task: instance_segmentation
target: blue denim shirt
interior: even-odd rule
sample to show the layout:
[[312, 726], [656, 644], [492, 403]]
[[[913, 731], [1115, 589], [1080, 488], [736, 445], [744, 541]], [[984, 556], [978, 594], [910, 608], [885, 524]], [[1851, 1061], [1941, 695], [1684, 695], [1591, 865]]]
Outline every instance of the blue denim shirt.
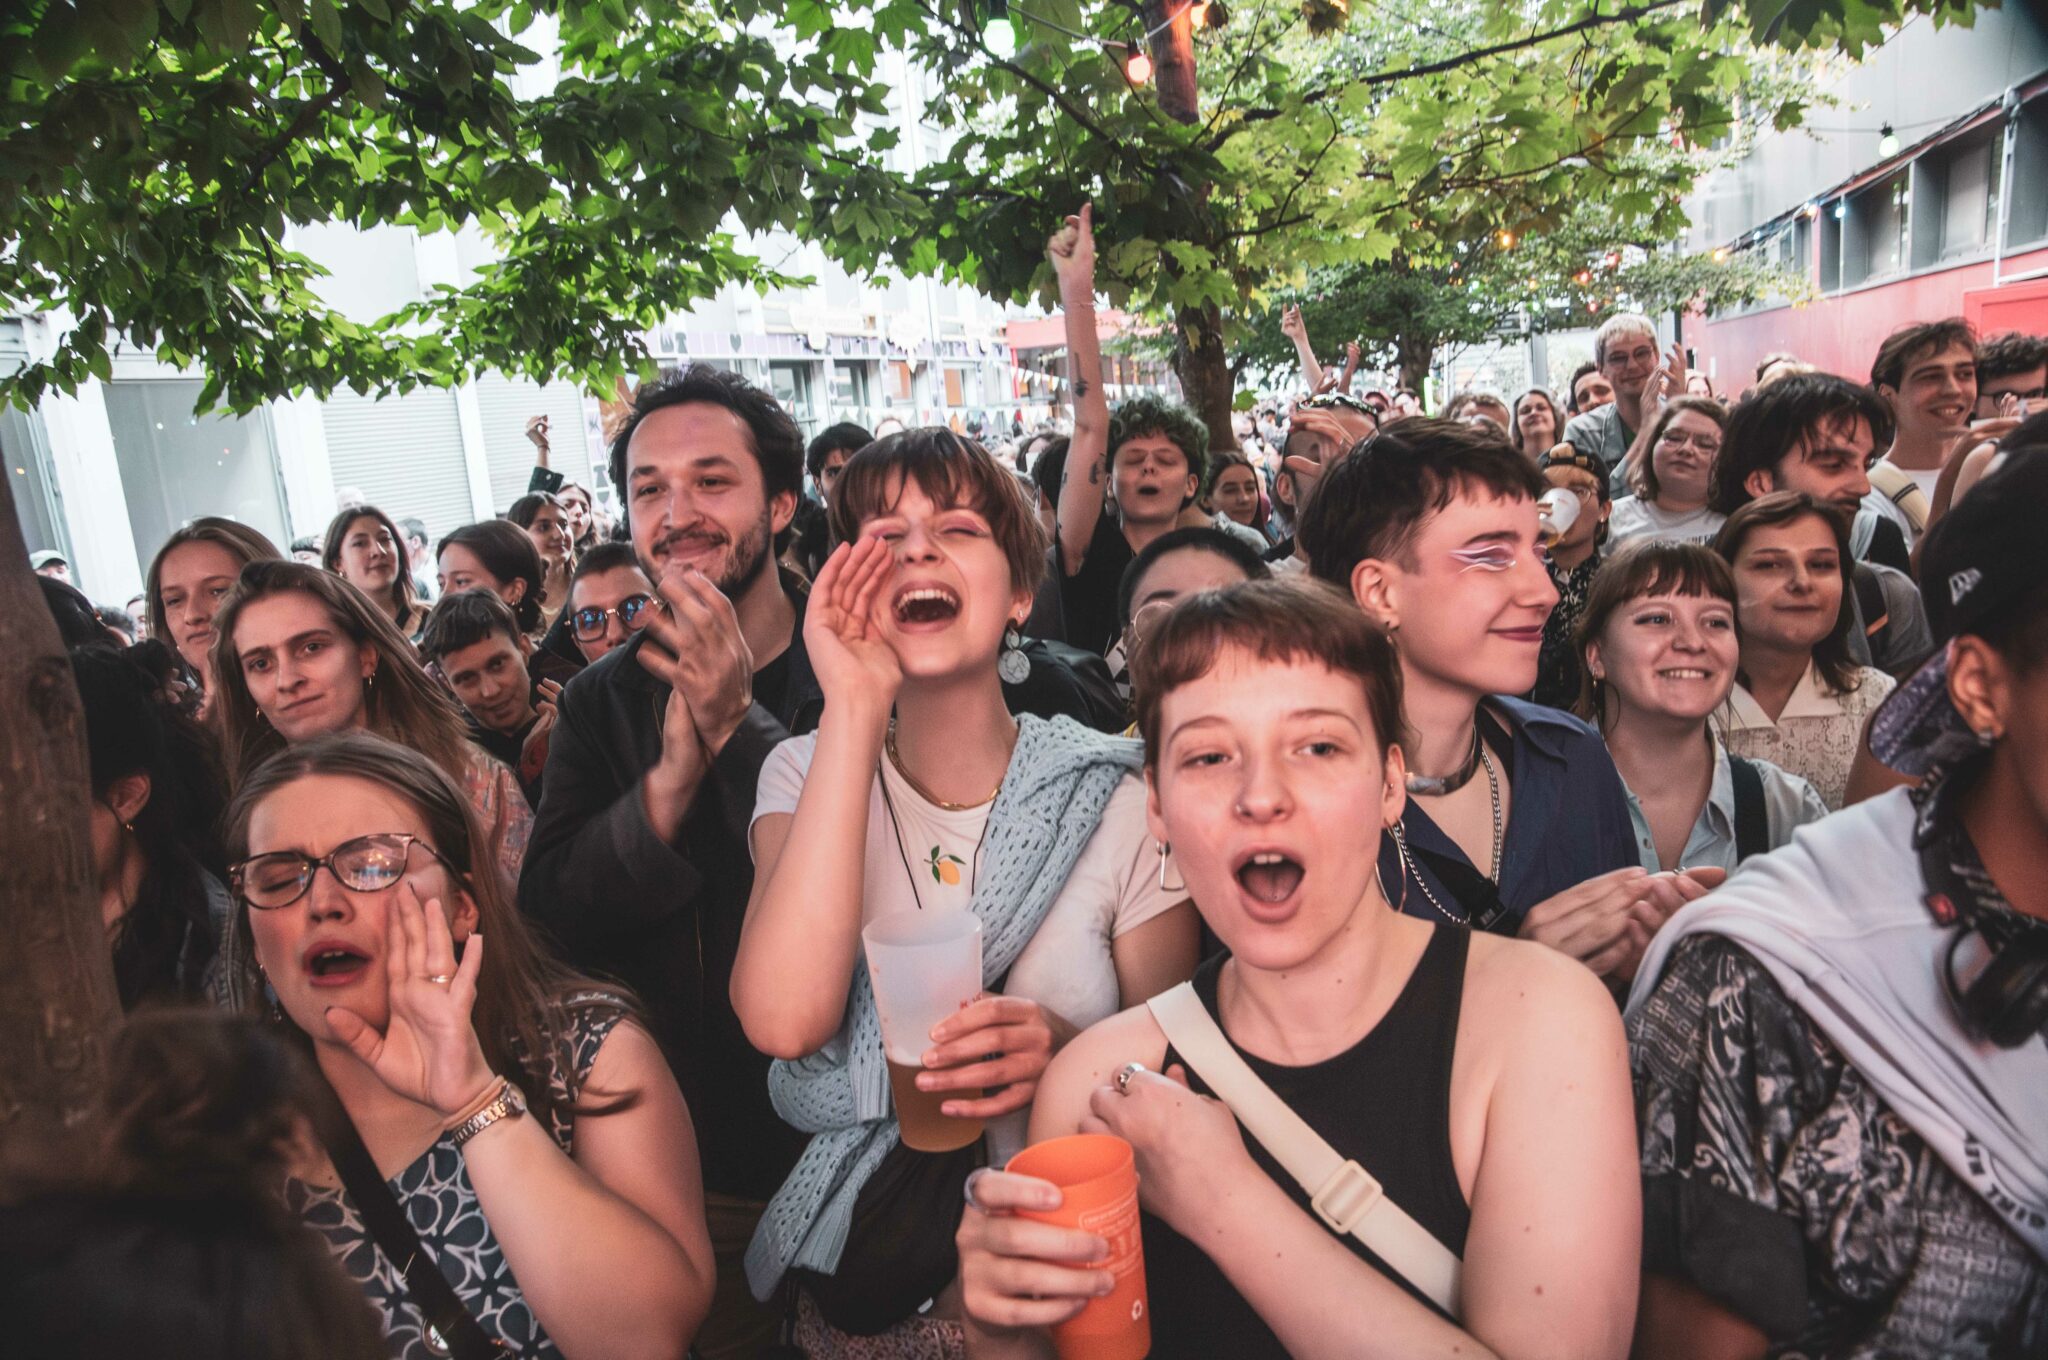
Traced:
[[[1601, 738], [1591, 726], [1562, 712], [1502, 695], [1484, 703], [1481, 715], [1505, 729], [1510, 739], [1510, 806], [1504, 837], [1499, 895], [1504, 912], [1483, 926], [1496, 933], [1513, 934], [1531, 907], [1594, 876], [1639, 863], [1625, 787]], [[1470, 868], [1469, 859], [1411, 798], [1406, 804], [1400, 824], [1411, 851], [1406, 865], [1392, 836], [1382, 840], [1379, 869], [1390, 901], [1406, 914], [1432, 920], [1471, 918], [1475, 906], [1458, 898], [1428, 866], [1428, 855], [1444, 856]], [[1446, 910], [1440, 915], [1429, 894]]]

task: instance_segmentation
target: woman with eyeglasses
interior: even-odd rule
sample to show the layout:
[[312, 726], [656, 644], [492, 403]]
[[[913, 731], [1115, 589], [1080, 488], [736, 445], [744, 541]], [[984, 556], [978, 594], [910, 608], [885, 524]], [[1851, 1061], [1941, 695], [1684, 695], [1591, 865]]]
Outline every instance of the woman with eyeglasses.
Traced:
[[237, 785], [279, 749], [335, 733], [363, 728], [426, 755], [465, 790], [501, 869], [516, 881], [534, 818], [513, 771], [469, 740], [460, 708], [451, 694], [424, 671], [410, 642], [398, 633], [386, 614], [339, 576], [302, 564], [279, 561], [250, 564], [220, 611], [212, 664], [219, 679], [219, 715], [229, 779]]
[[709, 1306], [713, 1274], [694, 1133], [674, 1077], [626, 998], [572, 972], [545, 953], [528, 933], [460, 787], [424, 755], [362, 732], [346, 732], [299, 744], [268, 759], [239, 788], [226, 823], [247, 948], [271, 989], [281, 1024], [308, 1044], [333, 1101], [285, 1184], [286, 1204], [321, 1237], [379, 1316], [393, 1360], [502, 1350], [527, 1357], [673, 1357], [684, 1353]]
[[1647, 429], [1629, 459], [1631, 485], [1637, 493], [1614, 501], [1609, 537], [1616, 545], [1642, 537], [1689, 543], [1710, 543], [1727, 517], [1709, 508], [1708, 501], [1713, 466], [1720, 453], [1726, 411], [1719, 403], [1704, 397], [1685, 396], [1672, 399]]

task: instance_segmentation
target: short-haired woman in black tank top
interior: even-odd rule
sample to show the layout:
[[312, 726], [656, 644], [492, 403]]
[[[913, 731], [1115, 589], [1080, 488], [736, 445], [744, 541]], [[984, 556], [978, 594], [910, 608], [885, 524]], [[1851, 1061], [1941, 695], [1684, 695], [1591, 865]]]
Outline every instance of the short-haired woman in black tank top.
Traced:
[[[1624, 1032], [1612, 1001], [1592, 974], [1558, 951], [1390, 911], [1375, 876], [1379, 834], [1403, 807], [1398, 670], [1388, 643], [1334, 590], [1311, 582], [1277, 579], [1189, 597], [1153, 630], [1135, 669], [1154, 835], [1171, 846], [1198, 909], [1229, 950], [1196, 975], [1199, 997], [1255, 1072], [1329, 1143], [1381, 1180], [1387, 1196], [1464, 1261], [1458, 1317], [1443, 1312], [1313, 1215], [1303, 1192], [1184, 1064], [1146, 1008], [1128, 1010], [1085, 1031], [1048, 1068], [1032, 1111], [1032, 1141], [1078, 1132], [1113, 1132], [1135, 1145], [1155, 1356], [1623, 1357], [1634, 1319], [1641, 1226]], [[1010, 1216], [1010, 1208], [1055, 1206], [1059, 1191], [1038, 1179], [991, 1172], [975, 1178], [959, 1236], [971, 1356], [1050, 1356], [1049, 1328], [1110, 1287], [1097, 1236]]]

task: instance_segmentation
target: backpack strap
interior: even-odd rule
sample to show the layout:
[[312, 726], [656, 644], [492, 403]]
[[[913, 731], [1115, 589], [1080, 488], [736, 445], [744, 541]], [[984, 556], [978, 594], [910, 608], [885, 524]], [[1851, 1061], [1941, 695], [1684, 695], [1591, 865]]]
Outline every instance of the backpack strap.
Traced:
[[1766, 853], [1770, 850], [1768, 816], [1761, 773], [1754, 762], [1743, 757], [1729, 754], [1734, 798], [1734, 827], [1738, 863], [1755, 855]]
[[1873, 638], [1889, 625], [1888, 603], [1884, 595], [1882, 582], [1877, 573], [1866, 563], [1859, 561], [1852, 563], [1851, 581], [1866, 637]]
[[1184, 982], [1146, 1003], [1174, 1051], [1196, 1071], [1265, 1150], [1311, 1197], [1311, 1208], [1325, 1226], [1340, 1236], [1353, 1236], [1397, 1274], [1455, 1319], [1459, 1314], [1462, 1260], [1411, 1216], [1385, 1196], [1380, 1183], [1356, 1161], [1345, 1159], [1257, 1076], [1230, 1043], [1189, 982]]

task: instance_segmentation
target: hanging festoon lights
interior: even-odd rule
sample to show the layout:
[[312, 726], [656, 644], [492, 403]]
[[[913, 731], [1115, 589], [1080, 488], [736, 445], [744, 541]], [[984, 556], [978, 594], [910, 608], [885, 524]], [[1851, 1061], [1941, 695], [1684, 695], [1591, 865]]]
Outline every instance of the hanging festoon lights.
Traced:
[[1151, 78], [1153, 71], [1153, 64], [1149, 56], [1141, 47], [1131, 46], [1127, 48], [1124, 64], [1124, 71], [1127, 78], [1134, 85], [1144, 84]]
[[1896, 155], [1900, 151], [1901, 142], [1892, 125], [1888, 122], [1882, 124], [1878, 151], [1881, 157], [1888, 159]]

